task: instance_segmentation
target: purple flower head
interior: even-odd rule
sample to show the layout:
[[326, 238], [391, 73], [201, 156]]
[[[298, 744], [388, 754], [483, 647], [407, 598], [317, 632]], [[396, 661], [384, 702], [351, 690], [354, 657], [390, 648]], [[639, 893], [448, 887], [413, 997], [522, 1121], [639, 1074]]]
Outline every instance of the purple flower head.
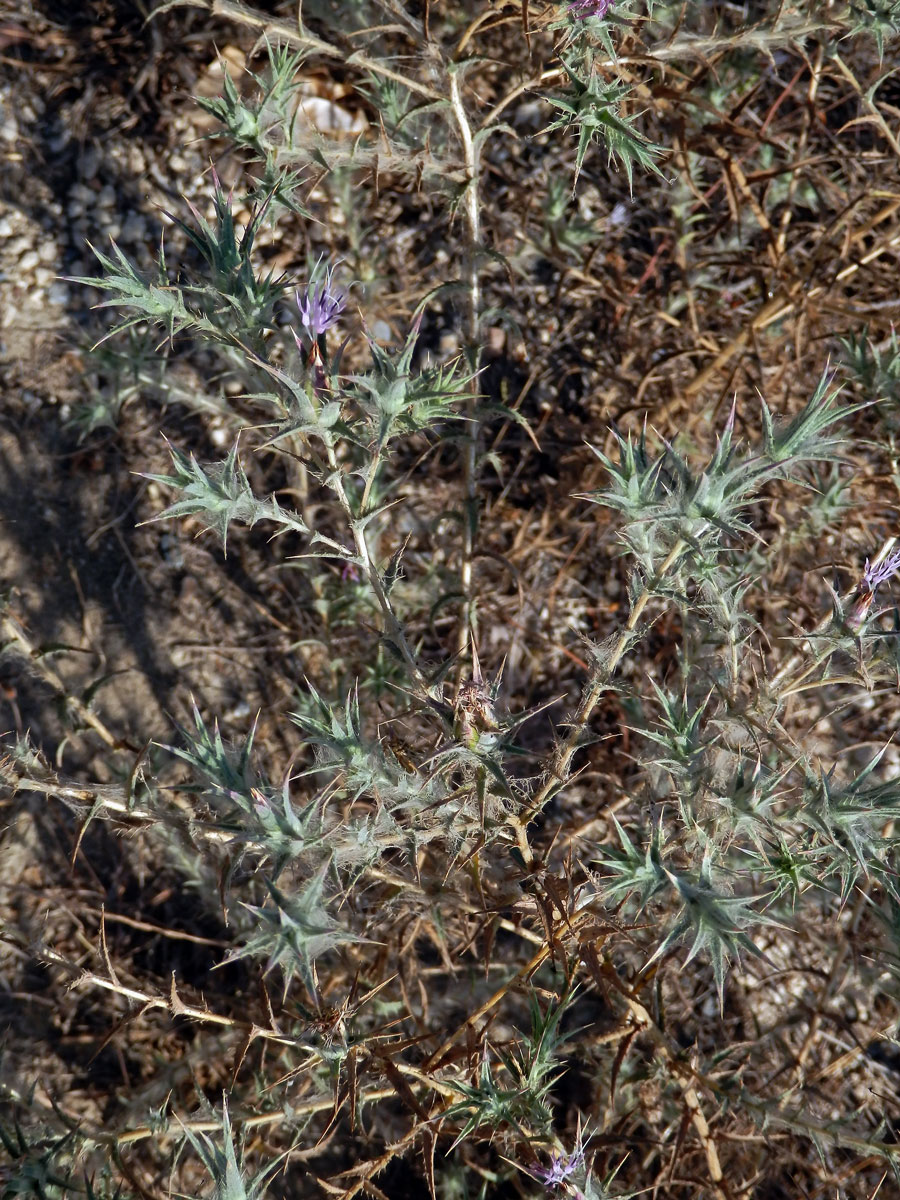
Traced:
[[346, 295], [333, 287], [333, 269], [327, 269], [323, 280], [308, 284], [305, 293], [301, 293], [298, 288], [295, 295], [301, 322], [314, 341], [336, 323], [346, 304]]
[[606, 16], [613, 4], [613, 0], [570, 0], [568, 10], [571, 16], [578, 20], [586, 20], [590, 18], [602, 19]]
[[860, 586], [860, 590], [864, 592], [868, 591], [875, 592], [880, 584], [884, 583], [900, 569], [900, 550], [896, 550], [885, 558], [880, 564], [871, 566], [867, 558]]
[[851, 630], [858, 632], [862, 627], [869, 613], [878, 587], [892, 577], [900, 568], [900, 548], [887, 556], [881, 563], [871, 565], [867, 558], [864, 571], [856, 590], [856, 598], [846, 619], [846, 623]]
[[536, 1164], [532, 1165], [531, 1174], [548, 1188], [557, 1188], [566, 1183], [573, 1174], [584, 1166], [585, 1160], [584, 1150], [581, 1146], [577, 1146], [571, 1155], [556, 1151], [551, 1152], [550, 1165], [546, 1167]]

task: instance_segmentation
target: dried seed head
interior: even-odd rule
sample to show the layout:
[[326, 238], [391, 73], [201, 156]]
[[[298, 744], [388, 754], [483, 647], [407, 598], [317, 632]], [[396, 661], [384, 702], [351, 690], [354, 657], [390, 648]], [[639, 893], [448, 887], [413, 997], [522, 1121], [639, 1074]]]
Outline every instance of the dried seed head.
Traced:
[[456, 703], [456, 717], [457, 731], [462, 741], [471, 747], [480, 743], [482, 734], [495, 732], [499, 729], [492, 696], [482, 681], [473, 679], [463, 682]]

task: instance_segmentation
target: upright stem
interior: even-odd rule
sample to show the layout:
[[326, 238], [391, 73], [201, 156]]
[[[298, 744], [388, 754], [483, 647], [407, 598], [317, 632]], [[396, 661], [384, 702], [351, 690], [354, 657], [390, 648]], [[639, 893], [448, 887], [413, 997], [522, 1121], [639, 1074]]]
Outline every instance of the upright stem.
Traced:
[[460, 89], [460, 70], [456, 64], [451, 64], [449, 71], [450, 102], [457, 122], [463, 149], [467, 180], [464, 201], [468, 238], [467, 287], [468, 295], [466, 337], [472, 375], [466, 403], [466, 415], [469, 429], [463, 456], [463, 522], [462, 557], [460, 574], [463, 605], [459, 629], [457, 650], [460, 655], [465, 654], [471, 638], [474, 621], [472, 585], [473, 561], [477, 523], [477, 484], [476, 475], [478, 436], [479, 432], [476, 419], [477, 379], [480, 351], [480, 322], [481, 292], [477, 258], [481, 237], [479, 197], [479, 162], [470, 124], [462, 100]]
[[329, 442], [325, 446], [328, 465], [331, 472], [331, 484], [350, 525], [356, 551], [383, 614], [386, 633], [397, 648], [403, 659], [410, 677], [420, 694], [420, 698], [428, 702], [431, 698], [429, 685], [414, 656], [386, 591], [377, 565], [372, 559], [363, 529], [359, 523], [344, 486], [344, 478], [333, 447]]

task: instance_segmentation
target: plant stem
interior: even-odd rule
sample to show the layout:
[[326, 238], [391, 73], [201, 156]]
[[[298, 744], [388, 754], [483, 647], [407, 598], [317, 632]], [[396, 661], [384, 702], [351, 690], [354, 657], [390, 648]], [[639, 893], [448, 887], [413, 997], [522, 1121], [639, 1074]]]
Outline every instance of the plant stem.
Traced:
[[463, 534], [460, 576], [463, 605], [458, 636], [457, 650], [460, 656], [466, 654], [472, 634], [474, 621], [472, 586], [472, 570], [477, 524], [477, 450], [479, 430], [476, 417], [477, 383], [480, 349], [479, 345], [481, 292], [477, 255], [481, 240], [479, 197], [479, 157], [461, 95], [460, 86], [461, 69], [455, 63], [449, 67], [450, 102], [455, 116], [463, 148], [466, 176], [464, 203], [468, 237], [467, 285], [468, 298], [466, 332], [472, 378], [468, 386], [466, 413], [469, 429], [463, 456]]
[[383, 614], [385, 625], [385, 632], [402, 656], [411, 680], [419, 693], [419, 698], [428, 703], [431, 699], [431, 690], [427, 680], [417, 663], [386, 591], [376, 563], [372, 560], [364, 530], [354, 512], [344, 485], [344, 478], [332, 444], [326, 441], [325, 445], [328, 464], [331, 470], [330, 483], [348, 520], [357, 553]]

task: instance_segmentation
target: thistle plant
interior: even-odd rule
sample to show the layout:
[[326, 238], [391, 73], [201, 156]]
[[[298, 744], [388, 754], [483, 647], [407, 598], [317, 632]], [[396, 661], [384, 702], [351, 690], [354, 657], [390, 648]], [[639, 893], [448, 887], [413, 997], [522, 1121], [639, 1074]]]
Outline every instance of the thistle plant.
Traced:
[[589, 147], [595, 142], [607, 150], [610, 161], [614, 160], [625, 172], [631, 192], [635, 165], [650, 171], [659, 171], [655, 160], [659, 152], [635, 127], [634, 119], [623, 115], [622, 108], [628, 89], [617, 83], [605, 84], [595, 75], [582, 73], [578, 68], [564, 60], [563, 64], [570, 85], [566, 92], [550, 97], [550, 101], [561, 115], [548, 127], [549, 131], [572, 129], [577, 135], [574, 188], [577, 184]]
[[[897, 1040], [898, 686], [894, 332], [848, 324], [892, 253], [896, 159], [879, 61], [896, 25], [889, 5], [695, 6], [596, 0], [540, 6], [360, 4], [268, 19], [236, 2], [212, 7], [263, 38], [247, 74], [201, 104], [215, 124], [207, 186], [167, 212], [166, 240], [150, 263], [117, 244], [96, 247], [101, 354], [130, 356], [133, 369], [81, 422], [83, 436], [129, 437], [129, 419], [162, 398], [165, 434], [133, 460], [135, 539], [182, 530], [182, 576], [211, 587], [181, 652], [210, 655], [196, 689], [179, 676], [165, 702], [175, 718], [132, 731], [103, 709], [107, 662], [81, 686], [66, 642], [33, 638], [12, 597], [2, 610], [3, 656], [27, 702], [1, 677], [16, 726], [0, 765], [15, 816], [34, 818], [54, 862], [51, 900], [17, 924], [19, 893], [3, 908], [4, 945], [47, 992], [47, 1094], [11, 1036], [21, 1087], [2, 1084], [0, 1132], [13, 1192], [53, 1200], [78, 1192], [200, 1195], [257, 1200], [270, 1188], [302, 1196], [498, 1195], [733, 1197], [829, 1190], [869, 1197], [898, 1163], [895, 1102], [866, 1046]], [[71, 1030], [126, 1087], [105, 1097], [72, 1063]], [[29, 727], [31, 693], [53, 696], [60, 736], [51, 748]], [[354, 120], [352, 138], [311, 123], [312, 98]], [[857, 197], [877, 150], [887, 164], [884, 194]], [[238, 634], [202, 636], [205, 618], [228, 607]]]
[[196, 1133], [189, 1127], [184, 1128], [185, 1139], [192, 1147], [208, 1172], [212, 1182], [215, 1200], [255, 1200], [265, 1193], [271, 1176], [281, 1165], [281, 1159], [277, 1158], [262, 1169], [252, 1174], [245, 1170], [242, 1158], [235, 1147], [227, 1103], [223, 1100], [221, 1118], [222, 1148], [204, 1130]]

